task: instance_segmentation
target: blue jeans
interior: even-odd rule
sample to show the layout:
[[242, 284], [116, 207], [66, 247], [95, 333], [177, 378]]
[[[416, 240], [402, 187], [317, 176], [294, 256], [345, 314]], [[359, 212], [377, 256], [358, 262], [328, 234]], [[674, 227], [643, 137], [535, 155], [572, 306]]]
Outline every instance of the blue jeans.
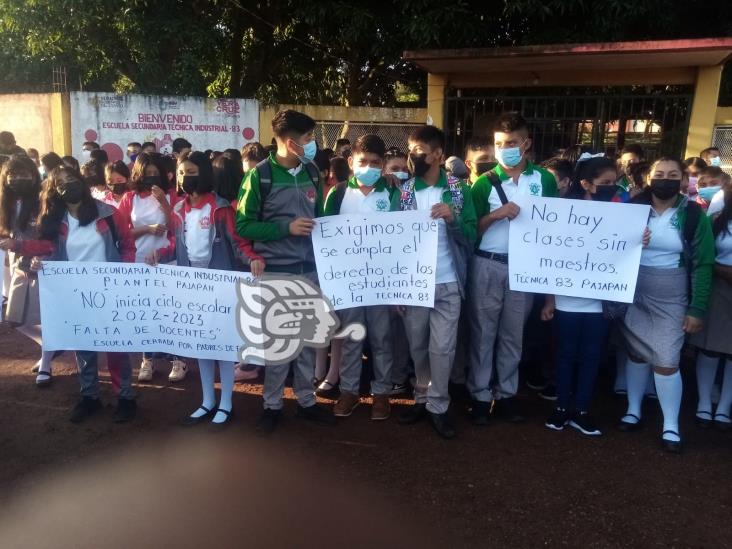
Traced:
[[[604, 318], [602, 313], [587, 313], [556, 311], [555, 316], [558, 342], [557, 349], [557, 406], [569, 410], [571, 406], [572, 395], [574, 395], [574, 409], [578, 411], [588, 411], [594, 390], [600, 362], [604, 351], [609, 325], [609, 321]], [[576, 390], [572, 390], [576, 376]]]

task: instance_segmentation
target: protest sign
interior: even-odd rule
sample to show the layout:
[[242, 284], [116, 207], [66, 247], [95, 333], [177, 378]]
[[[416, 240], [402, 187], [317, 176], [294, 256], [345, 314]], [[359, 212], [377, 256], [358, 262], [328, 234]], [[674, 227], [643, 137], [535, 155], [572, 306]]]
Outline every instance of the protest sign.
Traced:
[[521, 209], [519, 215], [510, 222], [509, 239], [509, 266], [510, 288], [519, 291], [572, 296], [632, 303], [642, 248], [642, 236], [647, 224], [650, 206], [592, 201], [521, 196], [515, 201]]
[[250, 280], [250, 275], [246, 273], [162, 265], [155, 267], [142, 264], [59, 262], [45, 261], [39, 274], [43, 350], [94, 350], [102, 352], [165, 352], [181, 356], [218, 360], [237, 361], [243, 341], [237, 329], [237, 284], [239, 280]]
[[91, 92], [72, 92], [70, 96], [71, 112], [72, 154], [78, 158], [82, 158], [82, 146], [85, 141], [98, 142], [107, 153], [111, 161], [120, 160], [130, 161], [125, 158], [127, 142], [154, 142], [158, 152], [169, 155], [172, 151], [172, 141], [179, 137], [187, 139], [198, 150], [223, 150], [227, 148], [240, 149], [245, 143], [258, 140], [259, 105], [257, 100], [231, 98], [221, 99], [190, 97], [139, 95], [135, 94], [121, 95]]
[[433, 307], [434, 299], [438, 229], [438, 221], [431, 219], [429, 211], [398, 212], [342, 215], [318, 218], [312, 235], [312, 239], [320, 285], [323, 295], [329, 299], [336, 310], [375, 305], [403, 305]]

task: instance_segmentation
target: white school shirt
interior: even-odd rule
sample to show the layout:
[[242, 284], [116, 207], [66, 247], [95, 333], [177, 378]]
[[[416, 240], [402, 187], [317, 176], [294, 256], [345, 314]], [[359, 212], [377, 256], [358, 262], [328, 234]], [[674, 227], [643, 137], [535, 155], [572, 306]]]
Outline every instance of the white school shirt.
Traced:
[[[726, 232], [722, 232], [715, 238], [716, 250], [716, 263], [723, 265], [732, 266], [732, 235], [726, 233]], [[728, 231], [732, 232], [732, 220], [728, 225]]]
[[365, 196], [353, 177], [348, 183], [344, 193], [343, 200], [340, 207], [340, 214], [355, 214], [379, 212], [390, 212], [390, 195], [385, 185], [380, 184], [380, 179]]
[[[438, 219], [438, 226], [437, 268], [435, 278], [435, 284], [443, 284], [458, 281], [457, 276], [451, 252], [449, 247], [446, 224], [444, 219]], [[442, 196], [446, 188], [434, 185], [420, 190], [415, 190], [415, 199], [418, 210], [431, 210], [432, 206], [442, 202]]]
[[68, 233], [66, 243], [66, 248], [67, 256], [69, 261], [90, 261], [102, 262], [106, 261], [105, 245], [102, 235], [98, 232], [96, 221], [94, 221], [85, 226], [80, 226], [79, 220], [67, 213], [66, 220], [68, 227]]
[[602, 313], [602, 304], [601, 300], [571, 296], [555, 295], [555, 308], [560, 311], [566, 312], [589, 313]]
[[[543, 189], [541, 172], [534, 166], [528, 166], [526, 170], [520, 174], [517, 183], [511, 178], [502, 180], [502, 187], [509, 202], [514, 201], [515, 197], [521, 195], [542, 196]], [[509, 220], [505, 218], [491, 224], [481, 237], [479, 249], [486, 252], [505, 254], [508, 253], [509, 229]], [[492, 212], [504, 206], [496, 189], [493, 187], [488, 198], [489, 211]]]
[[210, 262], [212, 251], [212, 242], [211, 233], [214, 229], [212, 202], [208, 201], [203, 203], [200, 207], [192, 207], [186, 212], [184, 224], [184, 239], [187, 252], [190, 263], [194, 266], [207, 266]]
[[[133, 228], [137, 228], [141, 226], [159, 224], [163, 225], [166, 223], [165, 214], [161, 209], [158, 200], [151, 194], [143, 198], [138, 193], [134, 193], [131, 214], [131, 219]], [[136, 238], [135, 242], [136, 250], [135, 262], [139, 263], [144, 262], [146, 257], [152, 252], [168, 245], [167, 235], [157, 236], [149, 234], [145, 234]], [[169, 200], [167, 193], [165, 198]]]
[[707, 215], [711, 216], [721, 211], [724, 207], [724, 190], [722, 189], [713, 196], [707, 210]]
[[681, 255], [683, 251], [682, 235], [680, 230], [677, 207], [669, 208], [660, 215], [651, 207], [648, 227], [651, 232], [649, 245], [642, 250], [640, 264], [644, 266], [663, 268], [678, 268], [681, 264]]

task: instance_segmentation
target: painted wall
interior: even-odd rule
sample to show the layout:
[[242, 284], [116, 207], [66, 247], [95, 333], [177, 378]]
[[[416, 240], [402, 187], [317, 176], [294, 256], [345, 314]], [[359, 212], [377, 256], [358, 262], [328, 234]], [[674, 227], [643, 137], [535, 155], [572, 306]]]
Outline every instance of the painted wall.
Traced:
[[42, 154], [54, 149], [52, 105], [55, 94], [9, 94], [0, 96], [0, 131], [9, 131], [13, 133], [19, 146], [26, 148], [35, 148]]

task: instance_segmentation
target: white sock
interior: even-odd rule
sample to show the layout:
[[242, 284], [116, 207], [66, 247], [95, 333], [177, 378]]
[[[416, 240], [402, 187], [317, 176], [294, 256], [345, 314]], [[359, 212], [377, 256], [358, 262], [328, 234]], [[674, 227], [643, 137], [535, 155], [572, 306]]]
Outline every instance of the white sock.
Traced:
[[215, 406], [215, 390], [214, 386], [215, 380], [215, 360], [199, 359], [198, 364], [201, 381], [202, 391], [203, 397], [201, 406], [190, 415], [193, 418], [201, 417], [207, 413], [203, 408], [210, 410]]
[[[678, 422], [678, 418], [683, 389], [681, 376], [678, 370], [673, 374], [667, 376], [654, 373], [659, 402], [664, 416], [663, 431], [668, 431], [679, 432]], [[680, 441], [680, 437], [669, 433], [665, 433], [662, 438], [666, 440], [677, 442]]]
[[320, 348], [316, 349], [316, 357], [314, 377], [319, 380], [323, 378], [326, 372], [327, 361], [328, 355], [328, 347], [324, 348]]
[[[732, 405], [732, 359], [727, 358], [725, 362], [724, 371], [724, 376], [719, 403], [716, 411], [715, 420], [727, 423], [730, 422], [730, 408]], [[723, 413], [723, 417], [719, 415]]]
[[[234, 362], [219, 361], [219, 370], [221, 390], [219, 409], [222, 410], [231, 411], [232, 407], [232, 400], [234, 384]], [[218, 412], [213, 419], [213, 423], [221, 423], [227, 420], [228, 416], [222, 412]]]
[[710, 419], [712, 411], [711, 395], [719, 360], [718, 358], [708, 356], [700, 352], [697, 357], [696, 366], [696, 373], [698, 393], [697, 417], [702, 412], [707, 412], [701, 415], [704, 419]]
[[619, 348], [616, 352], [616, 376], [614, 386], [614, 392], [620, 392], [627, 391], [626, 369], [627, 355], [624, 349]]
[[623, 421], [633, 424], [638, 422], [633, 416], [641, 419], [641, 407], [650, 367], [647, 363], [633, 361], [632, 359], [628, 358], [626, 364], [627, 395], [628, 401], [628, 407]]
[[42, 353], [39, 368], [39, 373], [52, 373], [52, 367], [51, 362], [55, 351], [42, 351]]

